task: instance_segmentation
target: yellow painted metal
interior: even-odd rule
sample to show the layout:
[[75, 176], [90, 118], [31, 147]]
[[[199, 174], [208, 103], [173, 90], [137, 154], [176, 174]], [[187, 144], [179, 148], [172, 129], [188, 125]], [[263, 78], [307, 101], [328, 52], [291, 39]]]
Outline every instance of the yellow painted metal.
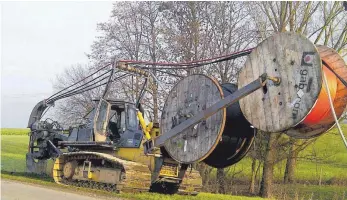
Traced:
[[145, 164], [148, 164], [148, 158], [144, 153], [142, 143], [140, 147], [141, 148], [121, 148], [117, 149], [116, 154], [116, 156], [120, 158], [125, 160], [137, 162]]
[[93, 177], [93, 171], [92, 173], [89, 169], [88, 174], [88, 179], [92, 179]]
[[161, 171], [160, 169], [160, 174], [161, 176], [178, 177], [178, 166], [177, 164], [165, 163], [162, 166]]
[[[147, 125], [146, 129], [150, 134], [153, 127], [153, 122], [151, 122]], [[153, 137], [153, 136], [152, 135], [152, 137]]]
[[153, 124], [151, 121], [148, 126], [149, 128], [150, 126], [150, 131], [149, 129], [151, 137], [154, 138], [158, 136], [159, 136], [159, 132], [160, 134], [159, 129], [160, 128], [154, 127], [153, 128]]
[[141, 112], [139, 111], [138, 110], [137, 114], [141, 127], [147, 140], [150, 140], [151, 138], [151, 137], [148, 130], [147, 131], [147, 127], [145, 121]]
[[[150, 130], [150, 134], [152, 138], [154, 138], [158, 136], [159, 134], [159, 129], [158, 127], [154, 127], [152, 122], [150, 123], [149, 123], [148, 127], [152, 128]], [[150, 156], [149, 161], [149, 167], [151, 171], [154, 171], [155, 169], [155, 158], [154, 156]], [[156, 154], [160, 154], [160, 149], [158, 148], [156, 149], [155, 149], [153, 153]]]
[[139, 75], [144, 76], [150, 79], [151, 80], [150, 74], [146, 71], [136, 68], [130, 66], [126, 63], [122, 62], [118, 62], [116, 66], [118, 68], [122, 70], [127, 71], [138, 74]]
[[53, 165], [52, 175], [55, 182], [59, 184], [62, 179], [63, 175], [63, 168], [65, 161], [64, 163], [64, 159], [61, 159], [59, 156], [55, 161]]
[[58, 170], [63, 169], [64, 163], [54, 163], [53, 169], [56, 170]]

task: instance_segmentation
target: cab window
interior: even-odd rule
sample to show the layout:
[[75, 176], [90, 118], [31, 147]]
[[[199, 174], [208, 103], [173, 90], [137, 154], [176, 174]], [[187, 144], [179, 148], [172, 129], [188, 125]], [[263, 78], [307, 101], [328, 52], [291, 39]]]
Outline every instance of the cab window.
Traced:
[[132, 107], [128, 107], [128, 123], [129, 129], [136, 129], [138, 125], [137, 117], [136, 112], [136, 110]]

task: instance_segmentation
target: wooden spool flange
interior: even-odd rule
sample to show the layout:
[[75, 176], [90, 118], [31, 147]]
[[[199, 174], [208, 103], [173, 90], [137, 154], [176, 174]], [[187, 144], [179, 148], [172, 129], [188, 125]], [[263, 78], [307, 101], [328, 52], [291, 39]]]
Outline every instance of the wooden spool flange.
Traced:
[[254, 127], [267, 132], [279, 132], [287, 130], [295, 126], [301, 122], [314, 106], [322, 86], [322, 63], [317, 49], [313, 43], [303, 36], [292, 33], [278, 33], [266, 39], [255, 48], [247, 59], [245, 66], [239, 74], [238, 88], [243, 87], [255, 80], [265, 72], [269, 76], [278, 77], [282, 80], [279, 86], [275, 86], [272, 81], [268, 81], [266, 85], [261, 89], [256, 91], [240, 100], [241, 109], [246, 118]]
[[[289, 136], [302, 139], [306, 139], [316, 137], [326, 132], [330, 129], [335, 125], [335, 121], [330, 109], [327, 117], [319, 123], [312, 125], [308, 125], [301, 123], [285, 132]], [[340, 76], [347, 82], [347, 68], [345, 63], [342, 57], [334, 50], [328, 47], [319, 45], [317, 47], [321, 58], [324, 62]], [[333, 102], [334, 107], [337, 117], [340, 118], [347, 105], [347, 89], [339, 79], [337, 82], [337, 90], [335, 98]], [[329, 107], [331, 105], [324, 105]]]
[[[164, 134], [188, 118], [193, 116], [211, 106], [223, 98], [223, 93], [221, 88], [217, 81], [205, 75], [192, 75], [183, 79], [177, 83], [168, 96], [163, 109], [161, 119], [161, 134]], [[223, 132], [226, 119], [226, 109], [222, 109], [215, 114], [191, 128], [190, 128], [167, 141], [164, 145], [165, 148], [171, 157], [177, 161], [183, 163], [191, 163], [201, 161], [210, 155], [220, 140]]]

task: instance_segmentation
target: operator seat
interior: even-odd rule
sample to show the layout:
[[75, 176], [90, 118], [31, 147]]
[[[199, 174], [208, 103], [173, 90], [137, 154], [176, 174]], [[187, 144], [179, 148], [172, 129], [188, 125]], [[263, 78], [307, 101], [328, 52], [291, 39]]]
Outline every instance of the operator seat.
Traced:
[[110, 139], [115, 142], [119, 140], [120, 139], [120, 135], [118, 130], [117, 123], [110, 121], [109, 122], [109, 129], [111, 132]]

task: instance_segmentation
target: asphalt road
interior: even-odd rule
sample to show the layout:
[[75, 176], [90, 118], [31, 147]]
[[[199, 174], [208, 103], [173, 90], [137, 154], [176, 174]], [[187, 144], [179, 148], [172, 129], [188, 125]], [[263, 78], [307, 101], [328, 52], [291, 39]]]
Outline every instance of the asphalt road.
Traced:
[[80, 194], [76, 194], [71, 192], [61, 191], [47, 188], [37, 185], [30, 185], [23, 183], [13, 181], [5, 180], [1, 179], [1, 200], [101, 200], [104, 198], [96, 197], [95, 198], [88, 196], [84, 196]]

